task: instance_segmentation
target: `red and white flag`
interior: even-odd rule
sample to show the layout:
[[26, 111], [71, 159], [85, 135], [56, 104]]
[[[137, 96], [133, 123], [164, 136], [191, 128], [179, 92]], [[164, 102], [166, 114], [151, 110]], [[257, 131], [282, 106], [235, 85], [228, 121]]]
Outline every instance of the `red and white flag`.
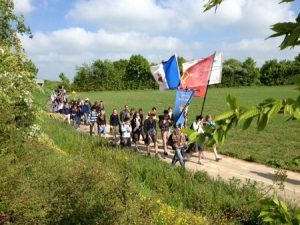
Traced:
[[212, 55], [206, 58], [199, 60], [184, 70], [183, 71], [183, 75], [181, 79], [181, 83], [180, 88], [183, 89], [195, 90], [195, 96], [200, 98], [205, 96], [207, 86], [213, 63], [215, 56], [215, 54]]

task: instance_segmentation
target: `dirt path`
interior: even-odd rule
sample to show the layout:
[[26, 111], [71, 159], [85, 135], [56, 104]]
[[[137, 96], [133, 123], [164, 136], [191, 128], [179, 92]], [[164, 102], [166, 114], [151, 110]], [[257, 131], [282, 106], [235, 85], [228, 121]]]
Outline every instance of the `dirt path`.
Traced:
[[[258, 185], [262, 187], [264, 191], [265, 190], [269, 190], [273, 185], [274, 175], [274, 168], [268, 167], [264, 165], [260, 164], [237, 159], [225, 156], [222, 155], [222, 160], [217, 162], [214, 160], [214, 156], [212, 152], [206, 150], [205, 154], [205, 158], [202, 165], [197, 164], [198, 160], [195, 153], [186, 164], [186, 168], [192, 171], [196, 171], [200, 170], [205, 171], [211, 176], [215, 178], [219, 176], [225, 180], [229, 180], [235, 177], [239, 179], [243, 182], [249, 180], [258, 182]], [[280, 196], [291, 203], [300, 206], [300, 173], [289, 171], [287, 171], [287, 178], [285, 184], [284, 182], [285, 187], [284, 191], [276, 189]], [[160, 159], [170, 164], [172, 159], [173, 153], [167, 157], [163, 157], [162, 141], [158, 140], [159, 147]], [[141, 154], [146, 154], [146, 148], [141, 141], [138, 145], [138, 149]], [[88, 134], [89, 132], [89, 126], [82, 125], [80, 128], [81, 131]], [[269, 193], [270, 194], [274, 193], [271, 190]], [[110, 138], [110, 135], [107, 135], [107, 138]]]

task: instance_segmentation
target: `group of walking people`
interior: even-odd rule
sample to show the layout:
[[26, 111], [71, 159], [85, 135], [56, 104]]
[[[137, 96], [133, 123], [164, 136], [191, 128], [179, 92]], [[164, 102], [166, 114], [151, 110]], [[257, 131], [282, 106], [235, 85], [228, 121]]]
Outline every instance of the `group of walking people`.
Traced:
[[[52, 95], [53, 112], [59, 113], [63, 114], [66, 122], [73, 125], [77, 130], [81, 125], [89, 127], [90, 136], [99, 135], [105, 138], [109, 132], [114, 141], [124, 147], [132, 147], [138, 151], [138, 147], [139, 141], [143, 141], [147, 148], [147, 154], [151, 156], [151, 143], [153, 143], [155, 157], [159, 157], [158, 152], [158, 145], [157, 140], [159, 127], [163, 144], [163, 154], [166, 156], [170, 155], [168, 146], [170, 145], [175, 152], [172, 162], [175, 165], [178, 160], [184, 168], [185, 163], [194, 152], [198, 152], [198, 163], [203, 164], [205, 144], [198, 141], [189, 146], [188, 143], [188, 136], [182, 133], [182, 128], [186, 127], [186, 123], [181, 125], [175, 123], [172, 106], [163, 111], [163, 115], [158, 116], [156, 107], [153, 107], [145, 116], [142, 109], [135, 110], [134, 108], [129, 109], [129, 105], [125, 105], [123, 110], [119, 113], [117, 109], [113, 109], [109, 117], [109, 121], [106, 120], [106, 114], [103, 101], [97, 101], [92, 104], [88, 98], [69, 101], [66, 97], [63, 101], [58, 95], [55, 99]], [[212, 120], [212, 116], [208, 115], [204, 118], [198, 115], [190, 128], [200, 133], [204, 133], [203, 126], [215, 126]], [[218, 154], [215, 146], [213, 146], [216, 162], [221, 159]], [[56, 107], [58, 101], [60, 106]]]

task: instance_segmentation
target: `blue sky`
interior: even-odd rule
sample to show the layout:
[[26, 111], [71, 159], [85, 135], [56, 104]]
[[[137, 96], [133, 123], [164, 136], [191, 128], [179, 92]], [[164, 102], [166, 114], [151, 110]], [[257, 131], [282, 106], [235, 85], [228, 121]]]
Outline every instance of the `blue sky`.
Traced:
[[267, 59], [293, 59], [300, 51], [299, 47], [291, 50], [280, 51], [278, 47], [282, 38], [265, 40], [271, 33], [269, 26], [278, 22], [294, 20], [300, 9], [300, 0], [296, 0], [293, 4], [278, 4], [279, 0], [225, 0], [215, 15], [213, 10], [207, 13], [203, 13], [203, 0], [73, 0], [15, 0], [15, 11], [19, 14], [24, 14], [27, 23], [31, 28], [34, 35], [33, 40], [22, 36], [22, 42], [26, 52], [39, 69], [38, 77], [42, 79], [58, 80], [59, 73], [64, 72], [71, 80], [76, 72], [76, 67], [86, 63], [90, 63], [97, 59], [103, 59], [116, 60], [122, 58], [128, 58], [133, 54], [142, 54], [151, 62], [159, 62], [167, 58], [174, 53], [184, 57], [188, 60], [196, 59], [209, 55], [214, 51], [223, 52], [224, 58], [235, 58], [242, 61], [249, 56], [255, 59], [259, 66]]

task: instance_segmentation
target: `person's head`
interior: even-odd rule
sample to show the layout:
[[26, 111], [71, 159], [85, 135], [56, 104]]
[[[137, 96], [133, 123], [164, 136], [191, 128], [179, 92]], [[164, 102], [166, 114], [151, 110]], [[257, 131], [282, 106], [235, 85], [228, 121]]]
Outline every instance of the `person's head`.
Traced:
[[92, 111], [95, 112], [96, 112], [96, 107], [92, 107]]
[[101, 106], [105, 105], [104, 104], [102, 100], [99, 102], [100, 107]]
[[139, 108], [138, 112], [141, 114], [143, 112], [142, 108]]
[[157, 109], [155, 108], [157, 107], [152, 107], [152, 113], [156, 114]]
[[139, 112], [135, 112], [134, 117], [136, 118], [140, 118], [140, 116]]
[[87, 99], [84, 103], [85, 105], [89, 105], [89, 101]]
[[204, 118], [200, 115], [199, 115], [197, 116], [196, 117], [196, 121], [199, 122]]
[[127, 105], [125, 105], [124, 108], [126, 111], [129, 111], [129, 106]]
[[124, 121], [124, 123], [129, 124], [130, 124], [130, 118], [125, 118]]
[[113, 109], [112, 113], [113, 115], [117, 115], [117, 110], [115, 109]]
[[131, 108], [130, 111], [133, 115], [135, 112], [135, 108]]
[[149, 119], [152, 120], [154, 119], [155, 115], [154, 113], [150, 113]]
[[176, 134], [180, 134], [181, 132], [182, 125], [181, 124], [177, 124], [176, 126], [175, 124], [175, 132]]
[[164, 113], [164, 119], [168, 119], [169, 117], [169, 115], [168, 110], [164, 110], [163, 115]]
[[174, 112], [173, 111], [171, 107], [168, 107], [168, 112], [170, 113]]
[[105, 110], [101, 109], [100, 111], [100, 115], [104, 115], [105, 114]]
[[206, 115], [205, 120], [208, 122], [212, 121], [212, 115], [208, 114], [210, 115]]
[[96, 107], [98, 105], [98, 101], [95, 101], [94, 104]]

